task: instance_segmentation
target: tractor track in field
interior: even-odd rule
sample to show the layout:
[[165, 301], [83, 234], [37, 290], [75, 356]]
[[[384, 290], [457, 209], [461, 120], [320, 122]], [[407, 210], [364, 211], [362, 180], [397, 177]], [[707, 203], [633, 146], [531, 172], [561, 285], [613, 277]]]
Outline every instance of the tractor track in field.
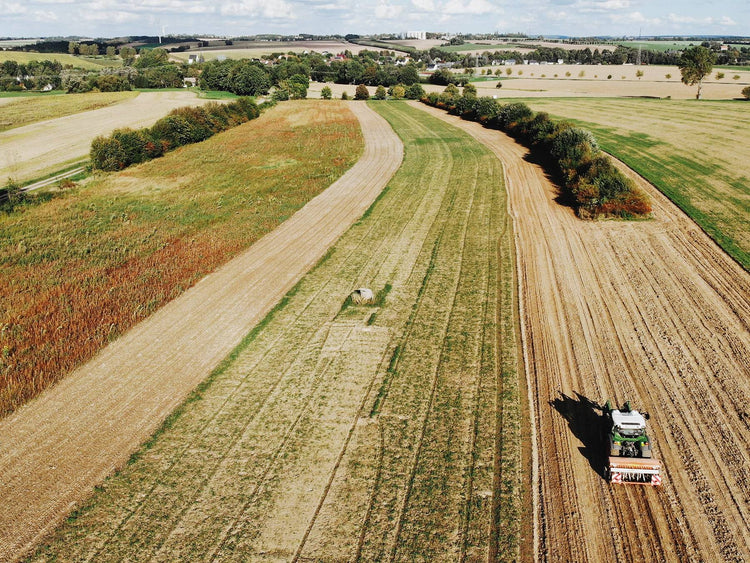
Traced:
[[259, 241], [250, 250], [201, 282], [118, 340], [56, 386], [0, 422], [0, 488], [5, 508], [0, 513], [0, 560], [14, 560], [26, 552], [93, 491], [93, 487], [126, 462], [130, 454], [159, 427], [162, 421], [247, 333], [373, 202], [402, 161], [402, 144], [385, 121], [363, 104], [349, 105], [361, 121], [365, 142], [365, 153], [352, 169], [275, 231]]
[[[579, 221], [569, 209], [556, 203], [557, 191], [539, 167], [523, 159], [528, 151], [503, 134], [423, 106], [424, 110], [466, 130], [496, 153], [505, 164], [511, 212], [515, 227], [526, 374], [536, 439], [534, 497], [535, 558], [546, 561], [683, 560], [739, 561], [750, 559], [750, 385], [750, 275], [728, 257], [695, 224], [652, 186], [618, 163], [652, 198], [654, 212], [651, 221]], [[604, 480], [602, 443], [596, 432], [600, 407], [607, 398], [619, 403], [627, 399], [651, 414], [650, 429], [657, 457], [663, 462], [663, 487], [612, 486]]]

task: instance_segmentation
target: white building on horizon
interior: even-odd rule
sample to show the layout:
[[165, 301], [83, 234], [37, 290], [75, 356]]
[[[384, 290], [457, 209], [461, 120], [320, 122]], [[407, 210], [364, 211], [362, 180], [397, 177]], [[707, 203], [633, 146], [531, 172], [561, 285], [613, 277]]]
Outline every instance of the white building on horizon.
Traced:
[[426, 31], [408, 31], [401, 34], [402, 39], [409, 39], [426, 40]]

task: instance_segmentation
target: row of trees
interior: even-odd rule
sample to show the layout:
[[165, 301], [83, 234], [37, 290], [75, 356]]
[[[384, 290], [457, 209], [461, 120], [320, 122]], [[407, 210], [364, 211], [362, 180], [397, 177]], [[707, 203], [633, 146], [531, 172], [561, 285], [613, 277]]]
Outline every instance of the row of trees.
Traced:
[[108, 171], [120, 170], [132, 165], [162, 156], [166, 152], [185, 145], [199, 142], [207, 139], [215, 134], [258, 117], [265, 106], [259, 106], [250, 98], [240, 98], [228, 104], [209, 103], [199, 107], [184, 107], [173, 110], [170, 114], [156, 122], [152, 127], [138, 130], [126, 129], [115, 130], [109, 137], [99, 136], [92, 143], [90, 155], [93, 168]]
[[555, 123], [545, 112], [535, 113], [523, 103], [502, 104], [490, 97], [477, 97], [475, 88], [467, 86], [461, 94], [455, 85], [449, 85], [442, 94], [432, 93], [423, 98], [424, 103], [443, 108], [465, 119], [477, 120], [486, 126], [499, 129], [514, 137], [537, 153], [559, 178], [564, 190], [580, 217], [593, 218], [604, 216], [635, 217], [648, 215], [652, 210], [647, 196], [643, 193], [613, 165], [610, 158], [600, 150], [593, 135], [588, 131], [563, 121]]

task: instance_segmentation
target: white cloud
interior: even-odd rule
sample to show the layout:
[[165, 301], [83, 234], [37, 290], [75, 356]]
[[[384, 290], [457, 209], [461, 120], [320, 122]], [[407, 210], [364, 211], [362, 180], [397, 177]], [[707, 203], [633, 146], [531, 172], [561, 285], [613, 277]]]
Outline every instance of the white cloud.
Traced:
[[499, 12], [499, 8], [495, 6], [486, 0], [470, 0], [466, 1], [462, 0], [449, 0], [442, 6], [442, 12], [447, 15], [482, 15]]
[[436, 11], [436, 6], [434, 0], [411, 0], [413, 6], [419, 10], [425, 12], [432, 12]]
[[239, 0], [221, 6], [220, 11], [221, 15], [260, 17], [272, 19], [296, 19], [296, 14], [291, 4], [283, 0], [277, 0], [273, 2], [266, 2], [262, 0]]
[[375, 9], [375, 14], [376, 18], [381, 19], [389, 20], [398, 18], [403, 11], [403, 6], [393, 5], [384, 0], [380, 0], [377, 5]]
[[0, 1], [0, 12], [5, 15], [22, 15], [27, 13], [28, 11], [27, 7], [17, 2], [4, 2]]

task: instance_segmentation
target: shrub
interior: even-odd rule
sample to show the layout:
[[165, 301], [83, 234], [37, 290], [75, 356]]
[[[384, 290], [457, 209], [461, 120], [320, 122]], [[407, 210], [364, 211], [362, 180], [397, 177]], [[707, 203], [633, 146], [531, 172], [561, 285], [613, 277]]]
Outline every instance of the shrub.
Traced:
[[387, 92], [384, 86], [383, 85], [379, 85], [376, 89], [375, 93], [373, 97], [374, 99], [379, 100], [385, 100], [387, 96]]
[[747, 87], [743, 88], [741, 92], [744, 98], [746, 99], [750, 99], [750, 86], [745, 86]]
[[328, 86], [324, 86], [321, 91], [321, 98], [323, 99], [330, 100], [332, 97], [332, 91], [330, 87]]
[[370, 96], [368, 88], [363, 84], [358, 84], [355, 90], [355, 94], [354, 99], [357, 100], [369, 100]]
[[202, 141], [217, 133], [258, 117], [262, 111], [251, 98], [240, 98], [228, 104], [209, 103], [201, 107], [186, 107], [173, 110], [170, 114], [156, 122], [151, 128], [138, 130], [125, 129], [115, 130], [110, 137], [97, 137], [92, 143], [90, 154], [93, 168], [108, 171], [120, 170], [128, 166], [161, 156], [166, 152], [180, 146]]
[[408, 99], [417, 100], [421, 99], [425, 94], [424, 88], [418, 83], [414, 83], [406, 89], [405, 93], [405, 97]]
[[349, 96], [347, 92], [345, 91], [344, 91], [341, 96], [341, 100], [349, 100]]

